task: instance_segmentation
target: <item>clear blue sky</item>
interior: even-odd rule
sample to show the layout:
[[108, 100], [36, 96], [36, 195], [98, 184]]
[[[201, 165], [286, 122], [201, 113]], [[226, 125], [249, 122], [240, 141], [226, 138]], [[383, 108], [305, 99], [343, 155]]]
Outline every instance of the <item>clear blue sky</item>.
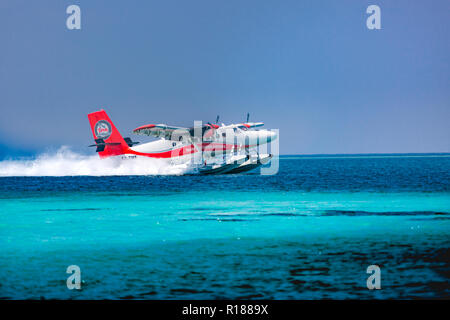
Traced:
[[[148, 123], [165, 123], [184, 126], [191, 126], [194, 120], [214, 121], [217, 113], [225, 123], [243, 121], [248, 111], [252, 121], [265, 121], [266, 127], [280, 129], [280, 150], [285, 154], [341, 153], [450, 152], [450, 1], [388, 1], [370, 0], [338, 1], [334, 0], [312, 1], [189, 0], [185, 1], [68, 1], [58, 0], [34, 1], [2, 0], [0, 6], [0, 145], [14, 149], [39, 151], [66, 144], [90, 153], [94, 151], [84, 147], [93, 142], [86, 114], [104, 107], [125, 137], [133, 128]], [[66, 7], [71, 4], [80, 5], [82, 14], [82, 30], [66, 29]], [[381, 30], [368, 30], [366, 9], [372, 3], [381, 7]]]

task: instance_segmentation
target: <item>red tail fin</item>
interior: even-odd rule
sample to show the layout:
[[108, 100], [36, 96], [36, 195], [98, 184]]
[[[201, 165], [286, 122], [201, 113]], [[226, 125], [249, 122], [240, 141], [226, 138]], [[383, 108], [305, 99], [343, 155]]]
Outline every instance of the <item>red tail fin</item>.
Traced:
[[128, 148], [127, 144], [104, 110], [102, 110], [88, 114], [88, 117], [94, 138], [96, 142], [97, 150], [101, 159], [106, 157], [124, 154]]

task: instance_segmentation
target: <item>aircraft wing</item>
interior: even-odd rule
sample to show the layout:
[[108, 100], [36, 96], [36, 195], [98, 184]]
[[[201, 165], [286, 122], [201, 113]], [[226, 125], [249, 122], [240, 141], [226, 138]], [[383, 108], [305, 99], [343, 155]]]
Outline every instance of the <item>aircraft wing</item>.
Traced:
[[239, 128], [244, 129], [248, 129], [253, 128], [260, 127], [264, 125], [264, 123], [260, 122], [250, 122], [248, 123], [243, 123], [238, 125]]
[[149, 124], [137, 128], [133, 130], [133, 133], [143, 135], [151, 136], [159, 138], [163, 138], [167, 140], [174, 140], [179, 141], [181, 136], [189, 136], [189, 129], [181, 127], [170, 126], [163, 124]]
[[[163, 124], [149, 124], [137, 128], [132, 131], [136, 134], [146, 135], [159, 138], [163, 138], [167, 140], [179, 141], [186, 140], [196, 140], [194, 127], [189, 128], [170, 126]], [[213, 130], [220, 128], [218, 125], [208, 123], [199, 128], [201, 135], [207, 137], [212, 135]]]

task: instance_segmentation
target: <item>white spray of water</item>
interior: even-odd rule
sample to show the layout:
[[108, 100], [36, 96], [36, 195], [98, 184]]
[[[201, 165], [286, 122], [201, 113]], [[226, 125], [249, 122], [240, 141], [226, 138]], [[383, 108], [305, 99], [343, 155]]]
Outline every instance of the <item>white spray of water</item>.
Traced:
[[123, 159], [116, 157], [101, 159], [96, 155], [83, 155], [73, 152], [67, 147], [63, 146], [55, 153], [50, 154], [46, 153], [39, 156], [31, 160], [6, 160], [0, 162], [0, 176], [78, 176], [82, 175], [95, 176], [128, 175], [177, 175], [189, 172], [192, 169], [186, 164], [173, 165], [168, 160], [162, 159], [149, 158], [139, 157], [135, 159]]

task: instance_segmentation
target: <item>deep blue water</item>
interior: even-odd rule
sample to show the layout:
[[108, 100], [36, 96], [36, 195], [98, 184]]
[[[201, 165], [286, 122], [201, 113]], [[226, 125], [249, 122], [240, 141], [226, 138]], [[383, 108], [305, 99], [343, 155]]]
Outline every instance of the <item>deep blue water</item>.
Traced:
[[[261, 176], [256, 172], [237, 175], [203, 176], [14, 177], [0, 178], [0, 297], [4, 299], [42, 298], [77, 299], [183, 299], [257, 298], [272, 299], [364, 298], [450, 298], [450, 155], [409, 156], [386, 156], [313, 156], [290, 156], [281, 158], [279, 174], [271, 176]], [[79, 265], [82, 275], [82, 289], [70, 291], [66, 286], [66, 268], [70, 265]], [[376, 264], [381, 268], [381, 290], [367, 290], [367, 266]]]

